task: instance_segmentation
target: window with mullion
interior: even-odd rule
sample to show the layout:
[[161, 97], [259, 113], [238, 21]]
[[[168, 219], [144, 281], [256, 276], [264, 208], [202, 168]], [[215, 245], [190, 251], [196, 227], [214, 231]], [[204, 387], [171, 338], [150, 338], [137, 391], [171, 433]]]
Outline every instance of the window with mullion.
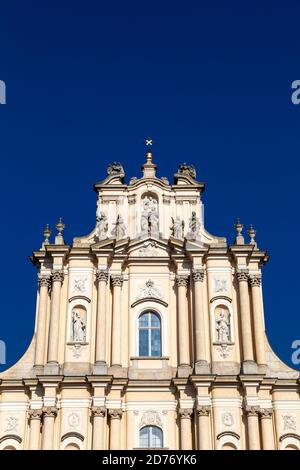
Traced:
[[139, 318], [139, 356], [152, 357], [161, 357], [161, 324], [160, 317], [156, 313], [152, 312], [144, 312]]
[[163, 448], [163, 433], [161, 429], [155, 426], [145, 426], [140, 430], [139, 437], [139, 442], [140, 448], [147, 448], [149, 449], [154, 448], [158, 449], [159, 448]]

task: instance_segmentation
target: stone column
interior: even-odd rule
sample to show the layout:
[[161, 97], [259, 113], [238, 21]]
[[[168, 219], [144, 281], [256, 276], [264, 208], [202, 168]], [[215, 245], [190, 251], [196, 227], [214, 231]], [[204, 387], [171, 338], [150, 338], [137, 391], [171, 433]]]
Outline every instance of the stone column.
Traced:
[[210, 407], [208, 406], [198, 406], [197, 409], [197, 419], [198, 449], [201, 450], [208, 450], [211, 448], [210, 441]]
[[180, 449], [183, 450], [192, 450], [193, 448], [192, 439], [191, 420], [193, 412], [193, 409], [179, 409], [178, 414], [179, 412], [180, 422], [180, 441], [181, 445]]
[[263, 409], [260, 409], [259, 412], [261, 426], [262, 436], [262, 440], [263, 450], [274, 450], [274, 436], [272, 422], [272, 409], [268, 409], [267, 408]]
[[121, 450], [121, 427], [122, 409], [110, 409], [109, 408], [108, 413], [110, 417], [110, 450]]
[[249, 278], [249, 283], [251, 287], [252, 298], [253, 310], [253, 314], [254, 336], [255, 344], [256, 360], [259, 365], [266, 365], [265, 354], [265, 343], [264, 326], [262, 320], [261, 297], [261, 293], [260, 289], [261, 283], [261, 275], [250, 275]]
[[43, 413], [41, 409], [30, 409], [28, 412], [30, 424], [29, 435], [29, 450], [39, 450], [40, 448], [40, 433], [41, 423], [42, 413]]
[[60, 308], [61, 290], [61, 286], [64, 278], [63, 271], [53, 271], [52, 278], [52, 288], [51, 303], [50, 326], [49, 334], [48, 355], [48, 363], [53, 364], [58, 364], [58, 341], [59, 337], [60, 317]]
[[57, 408], [55, 407], [44, 407], [43, 410], [43, 422], [42, 445], [42, 449], [45, 450], [51, 450], [53, 449], [54, 439], [54, 429], [55, 419], [57, 415]]
[[111, 275], [113, 290], [113, 298], [112, 331], [112, 347], [111, 362], [112, 366], [122, 367], [121, 354], [121, 290], [123, 282], [123, 275]]
[[203, 296], [202, 291], [204, 276], [204, 269], [194, 269], [193, 272], [194, 289], [195, 325], [195, 373], [210, 373], [209, 368], [207, 356], [206, 351], [206, 344], [205, 337], [206, 333], [205, 328], [205, 314], [203, 304]]
[[94, 371], [101, 374], [106, 373], [107, 364], [106, 363], [106, 320], [107, 316], [106, 305], [106, 288], [108, 277], [107, 271], [103, 270], [97, 270], [96, 277], [98, 286], [97, 301], [97, 310], [96, 333], [96, 346], [95, 363], [96, 369], [100, 369]]
[[178, 360], [179, 367], [188, 368], [190, 367], [190, 356], [189, 345], [190, 341], [189, 326], [188, 310], [187, 299], [187, 288], [188, 284], [189, 276], [185, 275], [177, 275], [176, 279], [178, 294], [178, 333], [179, 361]]
[[259, 427], [258, 416], [259, 408], [254, 406], [247, 406], [245, 409], [245, 413], [247, 417], [248, 440], [249, 450], [260, 450], [260, 436]]
[[93, 406], [92, 408], [93, 424], [92, 450], [105, 450], [106, 441], [105, 437], [106, 429], [106, 408], [104, 407]]
[[248, 287], [248, 270], [237, 270], [236, 274], [239, 285], [240, 306], [241, 320], [242, 343], [243, 353], [243, 361], [247, 363], [254, 363], [252, 341], [251, 326], [250, 307]]
[[48, 293], [51, 282], [50, 276], [43, 275], [39, 275], [38, 281], [39, 287], [39, 297], [38, 314], [38, 318], [36, 336], [35, 361], [35, 366], [40, 366], [44, 365], [44, 353], [46, 333], [46, 319], [47, 313]]

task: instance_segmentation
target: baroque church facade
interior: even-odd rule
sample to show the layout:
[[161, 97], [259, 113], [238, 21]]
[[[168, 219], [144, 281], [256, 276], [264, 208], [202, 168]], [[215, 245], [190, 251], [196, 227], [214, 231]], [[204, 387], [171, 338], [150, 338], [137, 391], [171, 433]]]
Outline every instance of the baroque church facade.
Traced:
[[261, 271], [268, 258], [268, 254], [257, 246], [254, 229], [250, 228], [245, 239], [241, 222], [236, 223], [236, 238], [231, 246], [224, 238], [211, 235], [204, 228], [202, 195], [204, 184], [197, 181], [195, 169], [187, 164], [180, 165], [172, 183], [157, 176], [152, 153], [148, 151], [141, 178], [132, 177], [126, 185], [123, 167], [118, 162], [108, 166], [106, 178], [93, 186], [97, 194], [96, 227], [90, 235], [74, 238], [70, 246], [63, 239], [64, 222], [56, 224], [57, 234], [52, 241], [49, 227], [45, 229], [43, 246], [33, 253], [31, 259], [37, 270], [38, 284], [35, 332], [30, 346], [18, 363], [0, 375], [0, 449], [170, 449], [174, 450], [213, 449], [241, 450], [246, 449], [300, 449], [300, 416], [299, 373], [282, 363], [270, 348], [265, 332]]

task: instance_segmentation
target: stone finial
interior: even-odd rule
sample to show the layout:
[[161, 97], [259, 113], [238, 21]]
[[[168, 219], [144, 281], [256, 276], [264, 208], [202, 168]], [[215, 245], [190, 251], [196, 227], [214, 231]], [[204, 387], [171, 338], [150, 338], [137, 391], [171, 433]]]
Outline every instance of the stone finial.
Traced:
[[251, 223], [247, 232], [248, 236], [250, 237], [250, 241], [249, 244], [255, 246], [253, 247], [257, 248], [257, 244], [255, 240], [256, 232], [256, 230], [254, 229], [252, 224]]
[[44, 240], [42, 245], [42, 249], [43, 249], [45, 245], [49, 245], [50, 241], [49, 240], [50, 237], [52, 232], [51, 231], [50, 226], [49, 228], [49, 224], [47, 224], [44, 229], [43, 232]]
[[57, 231], [57, 234], [55, 238], [55, 244], [58, 245], [64, 245], [64, 241], [62, 233], [65, 227], [65, 225], [63, 222], [62, 218], [60, 217], [55, 227], [56, 227]]
[[236, 236], [235, 243], [237, 245], [244, 245], [244, 238], [242, 234], [243, 226], [243, 224], [241, 223], [239, 218], [238, 218], [234, 226], [236, 230], [237, 234]]
[[[152, 153], [149, 149], [146, 154], [146, 163], [142, 165], [141, 169], [142, 169], [144, 179], [145, 178], [154, 178], [156, 177], [156, 173], [157, 165], [154, 164], [152, 160]], [[146, 147], [151, 147], [153, 144], [153, 140], [149, 138], [145, 140], [145, 143]]]
[[185, 174], [189, 176], [193, 179], [196, 179], [196, 170], [194, 166], [195, 165], [188, 164], [185, 162], [184, 162], [179, 165], [177, 173]]
[[121, 163], [115, 161], [107, 166], [107, 174], [110, 176], [117, 175], [122, 177], [126, 176], [125, 175], [124, 169]]

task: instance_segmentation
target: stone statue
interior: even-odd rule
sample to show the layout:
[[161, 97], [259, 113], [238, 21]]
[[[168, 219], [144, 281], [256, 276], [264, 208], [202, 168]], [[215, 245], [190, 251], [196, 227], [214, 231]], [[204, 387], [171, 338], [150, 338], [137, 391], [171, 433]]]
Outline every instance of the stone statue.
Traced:
[[178, 173], [185, 174], [186, 174], [192, 178], [195, 179], [196, 177], [196, 171], [194, 166], [192, 165], [190, 165], [185, 162], [183, 163], [181, 163], [178, 168]]
[[159, 223], [158, 213], [157, 212], [153, 210], [148, 215], [148, 235], [151, 236], [151, 234], [158, 233]]
[[158, 202], [151, 196], [146, 196], [143, 201], [143, 209], [141, 217], [141, 230], [143, 235], [147, 235], [149, 236], [154, 235], [158, 235], [159, 229]]
[[229, 318], [227, 319], [225, 318], [225, 314], [223, 308], [220, 313], [219, 318], [216, 319], [216, 328], [218, 335], [218, 341], [221, 343], [226, 343], [230, 341], [230, 323]]
[[173, 237], [177, 239], [182, 239], [184, 236], [184, 228], [185, 224], [183, 220], [181, 220], [177, 215], [175, 219], [172, 216], [172, 226], [171, 228]]
[[85, 342], [86, 338], [86, 325], [85, 321], [81, 318], [81, 314], [78, 311], [74, 310], [72, 312], [72, 341], [77, 342]]
[[123, 166], [122, 165], [120, 162], [114, 162], [110, 164], [109, 164], [107, 168], [107, 172], [109, 176], [114, 175], [118, 175], [123, 176], [125, 175]]
[[197, 218], [195, 210], [194, 212], [193, 210], [192, 215], [189, 221], [189, 231], [187, 235], [187, 239], [191, 240], [195, 240], [199, 234], [200, 224], [200, 220]]
[[103, 240], [107, 238], [108, 225], [107, 218], [106, 214], [100, 210], [100, 207], [98, 207], [96, 215], [96, 236], [98, 240]]
[[111, 235], [117, 239], [120, 239], [124, 237], [125, 235], [126, 229], [124, 221], [122, 215], [118, 214], [116, 222], [112, 225], [114, 225], [114, 227], [111, 233]]

